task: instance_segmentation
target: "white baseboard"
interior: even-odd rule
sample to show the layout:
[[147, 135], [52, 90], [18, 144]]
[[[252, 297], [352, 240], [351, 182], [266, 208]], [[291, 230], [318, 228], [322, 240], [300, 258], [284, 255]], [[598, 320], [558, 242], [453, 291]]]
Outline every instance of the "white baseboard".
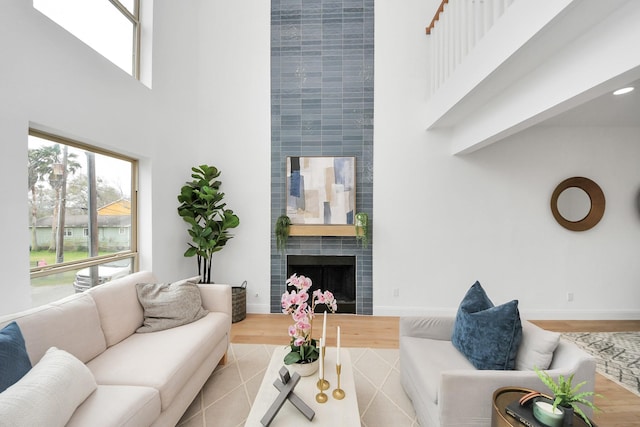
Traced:
[[267, 304], [247, 304], [247, 305], [246, 309], [247, 313], [262, 314], [269, 314], [270, 312], [270, 306]]
[[599, 310], [529, 310], [521, 311], [521, 317], [526, 319], [537, 320], [636, 320], [640, 319], [640, 310]]

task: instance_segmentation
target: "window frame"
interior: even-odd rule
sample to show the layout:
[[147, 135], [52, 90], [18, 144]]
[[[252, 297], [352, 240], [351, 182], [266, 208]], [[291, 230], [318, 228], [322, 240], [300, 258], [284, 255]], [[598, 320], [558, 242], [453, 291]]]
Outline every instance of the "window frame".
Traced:
[[[123, 5], [120, 0], [107, 0], [120, 14], [132, 24], [133, 29], [131, 51], [131, 70], [122, 70], [137, 80], [140, 80], [141, 36], [142, 32], [140, 14], [140, 0], [132, 0], [133, 12]], [[112, 62], [114, 62], [97, 49], [88, 41], [76, 34], [77, 33], [61, 23], [56, 19], [50, 16], [45, 12], [39, 9], [36, 5], [31, 5], [38, 11], [49, 18], [59, 26], [75, 36], [102, 56]], [[119, 65], [114, 63], [118, 68], [122, 68]]]
[[140, 80], [140, 58], [141, 38], [140, 11], [140, 0], [133, 0], [133, 5], [134, 11], [133, 13], [118, 0], [109, 0], [109, 2], [129, 20], [133, 25], [132, 67], [133, 75], [135, 79]]
[[54, 143], [64, 144], [78, 149], [85, 150], [98, 154], [108, 156], [131, 163], [131, 242], [130, 249], [121, 251], [111, 254], [96, 256], [74, 261], [66, 261], [62, 263], [39, 266], [30, 267], [30, 280], [43, 277], [54, 274], [81, 269], [86, 267], [97, 266], [108, 262], [131, 258], [132, 260], [132, 272], [138, 271], [138, 211], [137, 207], [138, 203], [138, 160], [113, 151], [107, 150], [75, 140], [30, 128], [28, 134], [39, 138], [48, 140]]

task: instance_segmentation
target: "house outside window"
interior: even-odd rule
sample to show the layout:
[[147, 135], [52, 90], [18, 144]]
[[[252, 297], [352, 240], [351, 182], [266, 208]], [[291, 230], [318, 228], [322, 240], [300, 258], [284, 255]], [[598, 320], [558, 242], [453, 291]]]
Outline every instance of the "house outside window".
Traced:
[[29, 184], [27, 194], [29, 208], [30, 268], [33, 306], [38, 306], [134, 272], [137, 257], [136, 220], [136, 160], [57, 136], [31, 130], [28, 139]]

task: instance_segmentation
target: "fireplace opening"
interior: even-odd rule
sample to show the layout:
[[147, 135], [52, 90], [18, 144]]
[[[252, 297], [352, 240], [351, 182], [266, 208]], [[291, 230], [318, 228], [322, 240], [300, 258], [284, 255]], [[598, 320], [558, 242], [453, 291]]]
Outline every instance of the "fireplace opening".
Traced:
[[[323, 291], [329, 290], [333, 293], [337, 301], [338, 306], [337, 313], [356, 313], [356, 261], [355, 256], [320, 256], [298, 255], [289, 255], [287, 258], [287, 278], [294, 274], [308, 276], [312, 281], [312, 286], [309, 292], [310, 297], [314, 290], [319, 289]], [[325, 309], [324, 305], [316, 306], [316, 312], [323, 312]]]

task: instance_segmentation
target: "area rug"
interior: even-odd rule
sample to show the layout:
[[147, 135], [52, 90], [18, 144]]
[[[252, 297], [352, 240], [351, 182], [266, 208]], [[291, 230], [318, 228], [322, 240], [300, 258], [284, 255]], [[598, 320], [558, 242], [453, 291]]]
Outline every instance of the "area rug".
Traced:
[[579, 332], [563, 333], [561, 337], [573, 342], [596, 358], [597, 372], [637, 395], [640, 396], [640, 332], [635, 331], [631, 332]]
[[[234, 344], [230, 346], [227, 364], [216, 369], [180, 421], [178, 427], [239, 427], [244, 425], [260, 385], [274, 349], [276, 345], [248, 344]], [[393, 349], [348, 348], [353, 366], [356, 392], [362, 427], [419, 427], [413, 407], [400, 385], [399, 358], [399, 350]]]

